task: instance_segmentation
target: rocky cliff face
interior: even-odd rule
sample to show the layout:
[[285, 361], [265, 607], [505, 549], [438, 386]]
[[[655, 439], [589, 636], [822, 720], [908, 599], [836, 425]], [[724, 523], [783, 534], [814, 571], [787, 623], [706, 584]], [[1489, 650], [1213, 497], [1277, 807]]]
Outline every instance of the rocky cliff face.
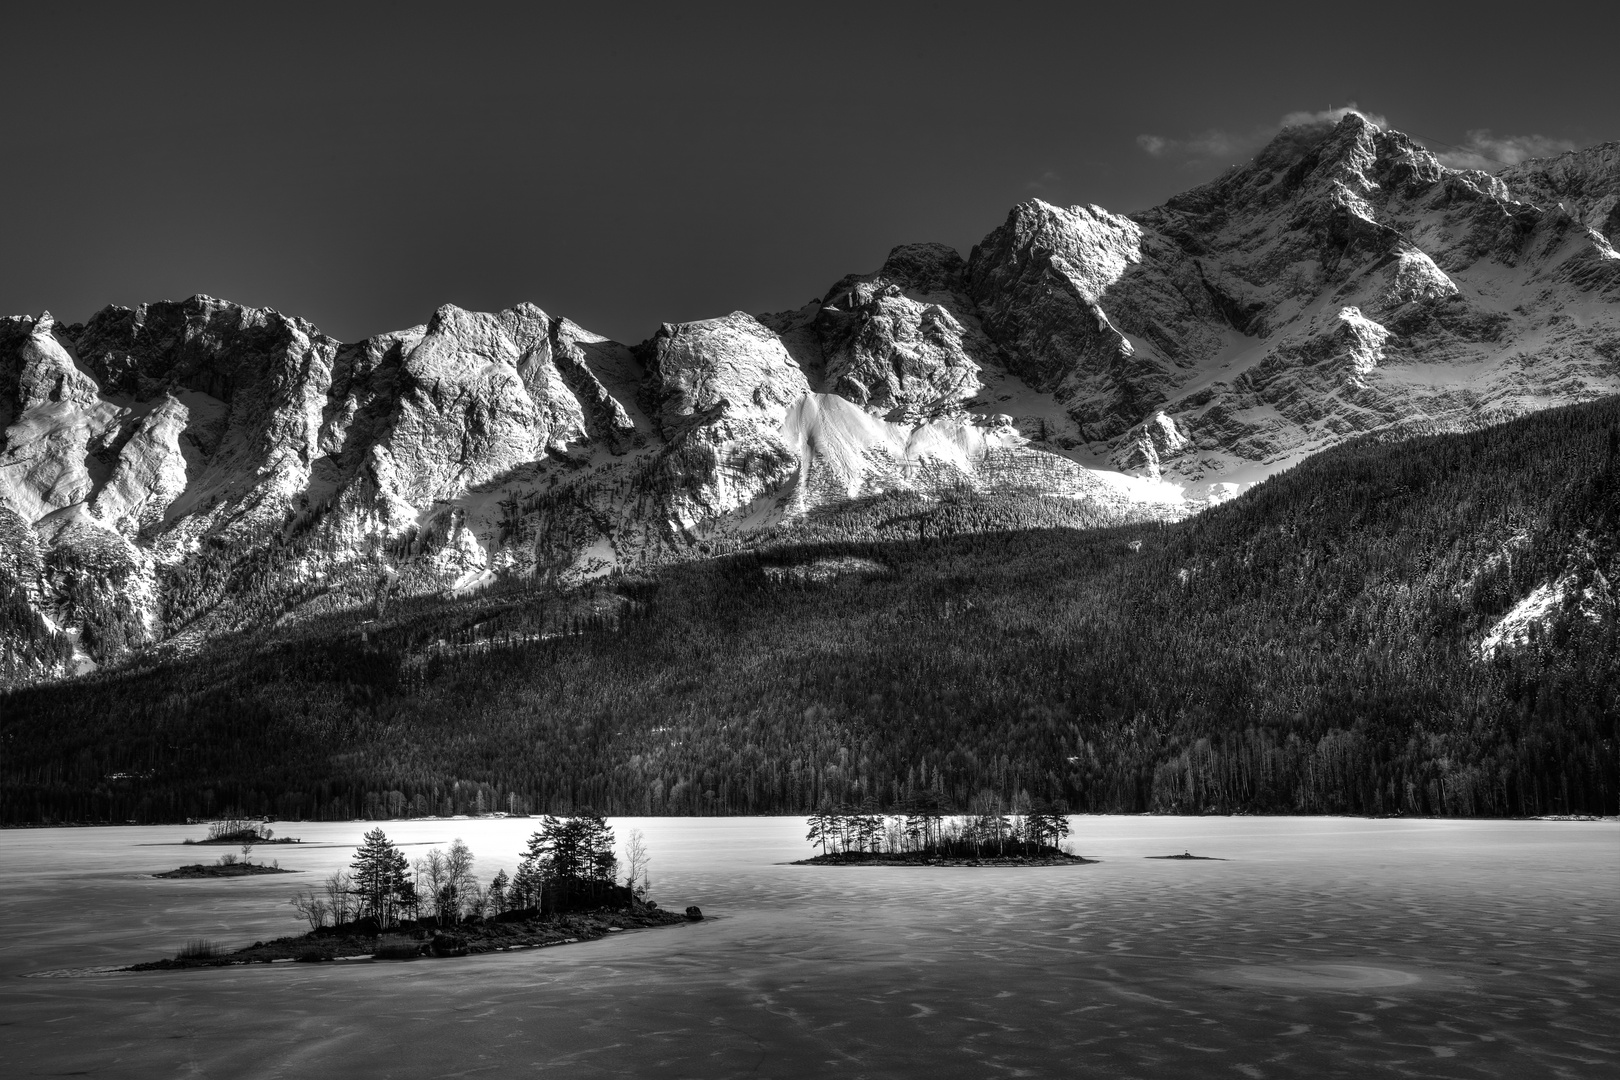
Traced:
[[1620, 243], [1620, 144], [1611, 143], [1562, 154], [1554, 158], [1530, 161], [1504, 170], [1497, 176], [1515, 197], [1545, 208], [1559, 207], [1582, 223], [1587, 228], [1602, 235], [1613, 244]]
[[1455, 428], [1507, 416], [1557, 400], [1576, 400], [1616, 390], [1620, 262], [1603, 230], [1619, 168], [1613, 146], [1515, 168], [1501, 177], [1450, 171], [1410, 139], [1352, 116], [1335, 126], [1286, 132], [1250, 164], [1130, 220], [1094, 207], [1064, 210], [1039, 203], [1021, 205], [974, 253], [968, 273], [988, 331], [1016, 357], [1014, 369], [1063, 403], [1094, 453], [1106, 454], [1117, 466], [1192, 483], [1250, 482], [1351, 434], [1403, 425]]
[[102, 311], [84, 325], [62, 326], [48, 315], [0, 320], [0, 684], [69, 674], [156, 644], [423, 591], [467, 589], [505, 574], [573, 578], [711, 550], [860, 499], [989, 489], [1084, 502], [1104, 520], [1184, 515], [1344, 438], [1366, 431], [1454, 429], [1620, 390], [1620, 149], [1606, 145], [1489, 174], [1451, 171], [1406, 137], [1351, 116], [1336, 125], [1286, 131], [1251, 163], [1140, 215], [1022, 203], [967, 258], [938, 244], [902, 245], [874, 273], [849, 275], [801, 310], [670, 325], [632, 349], [527, 304], [491, 315], [444, 306], [425, 325], [342, 344], [299, 319], [203, 297]]

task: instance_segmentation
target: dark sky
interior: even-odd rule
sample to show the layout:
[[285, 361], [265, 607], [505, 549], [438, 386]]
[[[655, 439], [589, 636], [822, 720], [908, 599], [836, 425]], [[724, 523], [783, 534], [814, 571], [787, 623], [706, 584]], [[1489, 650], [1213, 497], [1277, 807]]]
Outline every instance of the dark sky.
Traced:
[[797, 306], [848, 272], [874, 269], [894, 243], [934, 239], [966, 251], [1025, 197], [1140, 210], [1246, 157], [1285, 114], [1356, 103], [1404, 131], [1510, 158], [1524, 149], [1620, 139], [1620, 83], [1612, 59], [1620, 5], [1539, 3], [1498, 19], [1486, 4], [1154, 5], [831, 4], [675, 5], [378, 5], [10, 5], [0, 20], [0, 313], [51, 312], [78, 321], [99, 307], [205, 293], [301, 315], [345, 340], [421, 322], [443, 301], [488, 311], [525, 300], [632, 343], [666, 322]]

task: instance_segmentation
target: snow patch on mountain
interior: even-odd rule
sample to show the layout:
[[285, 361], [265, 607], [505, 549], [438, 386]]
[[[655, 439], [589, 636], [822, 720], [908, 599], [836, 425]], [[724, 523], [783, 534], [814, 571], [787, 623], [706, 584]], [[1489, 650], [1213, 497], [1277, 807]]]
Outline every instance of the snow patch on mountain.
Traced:
[[1614, 605], [1613, 591], [1601, 573], [1594, 572], [1593, 582], [1583, 587], [1573, 571], [1567, 571], [1555, 580], [1539, 585], [1511, 609], [1487, 631], [1477, 646], [1476, 655], [1487, 662], [1501, 651], [1524, 647], [1545, 631], [1554, 618], [1564, 611], [1592, 623], [1598, 623]]

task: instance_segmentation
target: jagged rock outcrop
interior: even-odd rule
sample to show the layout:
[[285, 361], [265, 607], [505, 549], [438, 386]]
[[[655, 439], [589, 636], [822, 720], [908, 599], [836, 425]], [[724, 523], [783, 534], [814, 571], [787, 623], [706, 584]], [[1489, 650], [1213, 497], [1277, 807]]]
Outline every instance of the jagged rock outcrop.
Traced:
[[148, 646], [355, 605], [385, 606], [398, 594], [471, 588], [505, 574], [573, 578], [708, 551], [828, 508], [893, 495], [933, 500], [985, 489], [1086, 504], [1101, 521], [1185, 514], [1358, 432], [1453, 429], [1620, 390], [1620, 257], [1614, 249], [1620, 158], [1615, 143], [1489, 174], [1450, 170], [1414, 141], [1351, 115], [1339, 123], [1286, 130], [1249, 164], [1141, 214], [1024, 202], [964, 258], [941, 244], [902, 244], [872, 273], [848, 275], [800, 310], [671, 324], [632, 349], [528, 304], [491, 314], [443, 306], [424, 325], [342, 344], [292, 316], [203, 297], [102, 311], [82, 325], [62, 326], [48, 315], [0, 318], [0, 684], [70, 674]]
[[1507, 168], [1497, 177], [1514, 196], [1547, 209], [1562, 205], [1566, 211], [1588, 228], [1602, 235], [1613, 244], [1620, 244], [1620, 143], [1613, 142], [1561, 154], [1551, 159], [1533, 160]]
[[1158, 411], [1135, 427], [1114, 455], [1114, 463], [1123, 471], [1137, 471], [1155, 478], [1161, 477], [1160, 461], [1174, 456], [1191, 445], [1191, 440], [1172, 418], [1162, 411]]
[[1090, 441], [1116, 436], [1153, 404], [1162, 399], [1174, 383], [1172, 368], [1162, 357], [1140, 352], [1111, 320], [1100, 301], [1112, 290], [1122, 295], [1130, 288], [1122, 283], [1128, 271], [1142, 262], [1142, 230], [1132, 221], [1096, 207], [1061, 209], [1036, 200], [1014, 208], [1007, 221], [973, 250], [968, 284], [988, 332], [1008, 354], [1010, 369], [1036, 389], [1049, 392], [1066, 405]]
[[649, 373], [641, 399], [668, 444], [657, 457], [653, 482], [666, 494], [672, 525], [689, 532], [703, 520], [730, 513], [786, 483], [798, 461], [781, 437], [782, 421], [789, 407], [810, 392], [805, 375], [776, 334], [748, 314], [735, 312], [723, 318], [665, 326], [638, 350]]
[[914, 244], [895, 248], [875, 275], [851, 275], [833, 286], [816, 309], [813, 326], [820, 346], [822, 390], [849, 399], [873, 414], [892, 420], [923, 419], [958, 411], [982, 389], [981, 373], [994, 360], [994, 349], [982, 331], [964, 294], [966, 265], [957, 252], [938, 244]]
[[[1450, 170], [1403, 134], [1381, 130], [1353, 113], [1340, 123], [1287, 131], [1248, 165], [1129, 220], [1094, 207], [1064, 210], [1037, 202], [1022, 205], [974, 251], [968, 275], [987, 330], [1027, 378], [1062, 401], [1094, 449], [1130, 467], [1202, 485], [1219, 480], [1249, 482], [1345, 436], [1412, 423], [1454, 428], [1540, 406], [1549, 383], [1560, 385], [1559, 400], [1577, 400], [1620, 389], [1615, 356], [1620, 265], [1611, 246], [1568, 211], [1521, 201], [1510, 185], [1522, 181], [1531, 195], [1555, 191], [1586, 199], [1578, 212], [1595, 213], [1618, 172], [1603, 151], [1560, 164], [1516, 167], [1499, 177]], [[1178, 438], [1154, 437], [1160, 414], [1173, 421]]]

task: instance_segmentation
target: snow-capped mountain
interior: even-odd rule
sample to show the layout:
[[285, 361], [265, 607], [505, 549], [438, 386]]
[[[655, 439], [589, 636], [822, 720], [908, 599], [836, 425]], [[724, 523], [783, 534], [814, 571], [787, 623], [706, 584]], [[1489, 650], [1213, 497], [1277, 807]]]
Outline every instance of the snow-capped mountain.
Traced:
[[468, 588], [506, 574], [577, 578], [703, 552], [856, 500], [905, 491], [927, 499], [968, 488], [1073, 500], [1117, 520], [1182, 516], [1358, 432], [1452, 430], [1620, 391], [1620, 148], [1612, 144], [1487, 174], [1449, 170], [1414, 141], [1352, 115], [1335, 125], [1286, 130], [1251, 163], [1140, 215], [1024, 202], [965, 259], [940, 244], [899, 246], [875, 273], [847, 276], [802, 310], [669, 325], [630, 348], [527, 304], [491, 315], [444, 306], [425, 325], [342, 344], [298, 318], [203, 297], [102, 311], [83, 325], [62, 326], [46, 314], [0, 320], [0, 683], [85, 669], [149, 645], [396, 596]]

